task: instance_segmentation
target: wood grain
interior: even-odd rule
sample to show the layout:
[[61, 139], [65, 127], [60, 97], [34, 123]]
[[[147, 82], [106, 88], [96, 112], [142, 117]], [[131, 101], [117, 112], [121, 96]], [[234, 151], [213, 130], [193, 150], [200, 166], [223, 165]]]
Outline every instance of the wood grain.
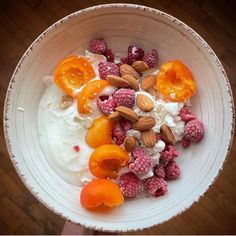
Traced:
[[[0, 64], [0, 115], [2, 120], [2, 115], [5, 95], [10, 78], [17, 63], [23, 53], [34, 39], [51, 24], [70, 13], [89, 6], [106, 3], [119, 2], [127, 2], [145, 5], [159, 9], [175, 16], [189, 25], [198, 32], [210, 45], [220, 58], [225, 68], [230, 80], [234, 94], [236, 91], [236, 33], [235, 24], [236, 18], [235, 14], [236, 6], [235, 1], [224, 1], [190, 0], [186, 1], [182, 0], [162, 0], [154, 1], [146, 0], [124, 1], [106, 1], [98, 0], [88, 1], [70, 0], [66, 1], [60, 0], [21, 0], [17, 1], [11, 0], [2, 0], [0, 3], [0, 41], [1, 45]], [[223, 170], [214, 184], [200, 201], [188, 210], [179, 216], [157, 227], [154, 227], [147, 230], [137, 232], [134, 234], [236, 234], [236, 181], [235, 183], [236, 174], [235, 170], [236, 166], [236, 140], [234, 139], [232, 149], [229, 157], [226, 162]], [[0, 234], [60, 234], [65, 221], [47, 209], [32, 196], [19, 179], [10, 161], [5, 145], [1, 122], [0, 149]]]

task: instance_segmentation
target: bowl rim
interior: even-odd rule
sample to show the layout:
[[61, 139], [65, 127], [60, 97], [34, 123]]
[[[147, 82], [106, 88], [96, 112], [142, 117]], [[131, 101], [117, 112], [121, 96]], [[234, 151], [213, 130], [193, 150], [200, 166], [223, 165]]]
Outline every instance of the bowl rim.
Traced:
[[[209, 45], [198, 33], [185, 23], [173, 16], [160, 10], [143, 5], [122, 3], [113, 3], [111, 4], [105, 4], [97, 5], [82, 9], [78, 11], [72, 13], [60, 19], [51, 25], [38, 36], [31, 44], [24, 53], [18, 63], [11, 77], [7, 90], [4, 104], [3, 119], [4, 136], [9, 156], [18, 175], [21, 179], [24, 184], [34, 197], [41, 203], [57, 215], [61, 217], [65, 220], [72, 223], [77, 224], [90, 229], [103, 231], [110, 232], [132, 232], [145, 229], [156, 226], [163, 223], [168, 221], [179, 215], [191, 207], [195, 203], [196, 203], [206, 194], [209, 189], [214, 183], [222, 170], [225, 163], [229, 155], [232, 146], [234, 134], [235, 122], [235, 109], [233, 95], [229, 80], [227, 75], [222, 64], [217, 56], [213, 50]], [[228, 102], [231, 107], [232, 112], [231, 113], [232, 122], [231, 125], [231, 135], [228, 144], [227, 149], [227, 153], [215, 175], [211, 179], [208, 185], [205, 189], [203, 193], [199, 195], [187, 206], [174, 215], [167, 219], [157, 223], [144, 226], [137, 228], [114, 230], [105, 227], [101, 228], [94, 226], [87, 225], [83, 223], [75, 222], [46, 202], [34, 189], [28, 181], [26, 177], [20, 172], [20, 168], [18, 168], [18, 163], [14, 157], [14, 152], [11, 147], [11, 141], [8, 132], [9, 127], [8, 124], [8, 117], [10, 103], [10, 99], [13, 86], [12, 86], [16, 79], [17, 75], [22, 68], [21, 67], [28, 55], [32, 52], [34, 47], [49, 33], [55, 28], [68, 21], [72, 18], [76, 17], [82, 14], [104, 8], [108, 9], [111, 8], [126, 8], [139, 10], [144, 11], [148, 11], [154, 14], [159, 15], [166, 18], [174, 23], [182, 27], [192, 35], [201, 44], [206, 48], [211, 57], [213, 57], [216, 65], [225, 81], [225, 85], [230, 99]]]

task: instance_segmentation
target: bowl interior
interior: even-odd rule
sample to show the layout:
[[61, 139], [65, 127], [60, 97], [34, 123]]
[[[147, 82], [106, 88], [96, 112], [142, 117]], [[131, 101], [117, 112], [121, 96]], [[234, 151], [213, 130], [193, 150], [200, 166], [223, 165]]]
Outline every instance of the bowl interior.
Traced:
[[[5, 112], [5, 131], [8, 148], [13, 162], [19, 174], [32, 192], [47, 206], [54, 211], [72, 221], [83, 225], [101, 230], [116, 231], [122, 231], [135, 230], [151, 226], [162, 222], [176, 215], [188, 207], [204, 193], [213, 181], [222, 165], [227, 154], [230, 143], [233, 123], [233, 111], [230, 90], [224, 70], [215, 55], [209, 47], [194, 31], [178, 20], [162, 12], [149, 8], [132, 5], [118, 4], [95, 7], [75, 13], [58, 22], [41, 35], [32, 45], [25, 54], [19, 64], [14, 74], [7, 94]], [[106, 212], [90, 212], [83, 209], [79, 203], [80, 188], [69, 184], [59, 177], [48, 163], [39, 142], [39, 131], [37, 127], [37, 111], [39, 101], [45, 88], [41, 77], [51, 75], [58, 61], [69, 54], [76, 53], [83, 53], [88, 46], [88, 42], [95, 37], [101, 37], [105, 38], [110, 48], [119, 53], [125, 55], [127, 47], [132, 44], [140, 45], [143, 49], [157, 48], [160, 56], [160, 64], [168, 60], [178, 59], [184, 62], [191, 70], [197, 83], [198, 89], [196, 96], [192, 100], [193, 110], [206, 126], [206, 136], [202, 142], [186, 150], [180, 149], [181, 155], [177, 161], [182, 171], [181, 178], [169, 183], [169, 193], [163, 197], [157, 198], [139, 198], [127, 201], [124, 205]]]

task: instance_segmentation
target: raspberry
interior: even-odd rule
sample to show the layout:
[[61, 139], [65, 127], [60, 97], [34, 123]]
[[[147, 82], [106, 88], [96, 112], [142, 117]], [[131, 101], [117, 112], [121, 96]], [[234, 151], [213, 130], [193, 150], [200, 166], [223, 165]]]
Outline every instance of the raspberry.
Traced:
[[173, 145], [167, 145], [167, 146], [161, 153], [161, 155], [160, 160], [163, 165], [166, 165], [175, 158], [179, 156], [179, 152], [177, 151]]
[[114, 62], [114, 54], [111, 49], [107, 49], [104, 54], [104, 55], [107, 59], [108, 62]]
[[156, 50], [154, 49], [152, 49], [146, 53], [143, 58], [143, 61], [146, 62], [149, 67], [152, 68], [156, 66], [158, 62], [158, 54]]
[[165, 177], [166, 180], [172, 180], [177, 179], [180, 175], [180, 169], [176, 163], [175, 161], [171, 161], [167, 164], [166, 168]]
[[182, 120], [186, 122], [188, 122], [192, 120], [196, 119], [196, 117], [188, 108], [184, 107], [180, 110], [180, 111], [179, 115], [181, 119]]
[[135, 102], [135, 91], [132, 89], [122, 88], [120, 89], [119, 89], [115, 92], [113, 96], [118, 106], [125, 106], [131, 108], [134, 106]]
[[184, 129], [184, 137], [191, 142], [198, 142], [203, 138], [205, 129], [204, 130], [204, 126], [202, 122], [196, 119], [195, 120], [189, 121], [186, 125]]
[[120, 65], [121, 64], [130, 64], [129, 59], [128, 57], [123, 57], [120, 59], [121, 61]]
[[155, 176], [145, 179], [144, 184], [147, 191], [154, 196], [157, 197], [164, 195], [168, 190], [167, 187], [167, 183], [163, 178], [159, 178]]
[[119, 122], [120, 127], [126, 131], [127, 131], [132, 128], [132, 122], [128, 120], [124, 119]]
[[134, 174], [130, 172], [123, 174], [120, 176], [119, 183], [120, 188], [122, 192], [125, 197], [135, 197], [141, 192], [142, 188], [142, 184], [140, 180]]
[[154, 168], [154, 172], [155, 176], [160, 177], [158, 178], [163, 178], [164, 180], [165, 176], [165, 169], [164, 165], [160, 164], [159, 164]]
[[[152, 160], [150, 156], [144, 151], [142, 149], [138, 149], [134, 148], [137, 149], [132, 152], [133, 158], [131, 158], [128, 168], [129, 168], [129, 171], [135, 174], [139, 174], [142, 175], [147, 174], [150, 169], [152, 166]], [[133, 155], [135, 154], [136, 156]]]
[[188, 148], [190, 144], [190, 141], [188, 140], [184, 137], [183, 138], [181, 141], [181, 144], [183, 148]]
[[122, 128], [120, 126], [118, 122], [114, 127], [112, 131], [112, 138], [115, 142], [117, 145], [121, 145], [123, 143], [126, 136], [126, 131]]
[[128, 59], [130, 64], [131, 64], [136, 61], [138, 60], [142, 60], [142, 59], [144, 55], [144, 51], [139, 47], [131, 45], [131, 46], [128, 47]]
[[97, 100], [97, 105], [100, 111], [105, 114], [107, 115], [111, 113], [117, 106], [117, 105], [113, 97], [105, 96], [100, 96]]
[[111, 62], [103, 62], [99, 63], [98, 69], [99, 73], [99, 77], [102, 79], [106, 79], [106, 76], [109, 75], [114, 75], [119, 76], [119, 68], [115, 63]]
[[145, 149], [140, 147], [136, 147], [131, 153], [131, 155], [135, 158], [142, 158], [142, 156], [147, 155], [147, 153]]
[[89, 50], [93, 53], [100, 54], [104, 54], [106, 50], [107, 47], [106, 44], [105, 40], [101, 38], [97, 38], [99, 39], [94, 39], [90, 41], [89, 46]]

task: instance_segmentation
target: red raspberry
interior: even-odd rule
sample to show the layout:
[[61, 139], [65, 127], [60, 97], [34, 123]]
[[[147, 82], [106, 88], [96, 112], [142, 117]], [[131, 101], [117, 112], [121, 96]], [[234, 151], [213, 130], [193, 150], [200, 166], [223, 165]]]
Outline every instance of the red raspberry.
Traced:
[[120, 127], [126, 131], [130, 130], [132, 127], [132, 122], [126, 119], [124, 119], [120, 121], [119, 122]]
[[130, 66], [130, 63], [128, 57], [123, 57], [120, 59], [121, 61], [120, 65], [121, 64], [129, 64]]
[[114, 62], [114, 54], [111, 49], [107, 49], [104, 54], [104, 55], [107, 59], [108, 62]]
[[168, 190], [167, 187], [167, 183], [163, 178], [159, 178], [155, 176], [145, 179], [144, 184], [147, 191], [154, 196], [157, 197], [164, 195]]
[[163, 178], [164, 180], [165, 176], [165, 169], [164, 165], [160, 164], [159, 164], [154, 168], [154, 172], [155, 176], [160, 177], [158, 178]]
[[123, 106], [131, 108], [134, 106], [135, 102], [135, 91], [132, 89], [123, 88], [116, 90], [113, 96], [118, 106]]
[[128, 47], [128, 59], [130, 64], [131, 64], [136, 61], [138, 60], [142, 60], [143, 56], [144, 56], [144, 52], [140, 47], [131, 45], [131, 46]]
[[114, 127], [112, 131], [112, 138], [115, 142], [117, 145], [121, 145], [124, 141], [124, 140], [126, 137], [126, 131], [122, 128], [120, 126], [118, 122]]
[[177, 151], [173, 145], [169, 144], [161, 153], [161, 155], [160, 160], [163, 165], [166, 165], [175, 158], [179, 156], [179, 152]]
[[183, 148], [188, 148], [190, 144], [190, 141], [188, 140], [184, 137], [183, 138], [181, 141], [181, 144]]
[[184, 107], [180, 110], [180, 111], [179, 115], [181, 119], [182, 120], [186, 122], [188, 122], [192, 120], [196, 119], [196, 117], [188, 108]]
[[103, 62], [99, 63], [98, 69], [99, 73], [99, 77], [102, 79], [106, 79], [106, 76], [109, 75], [114, 75], [119, 76], [119, 68], [115, 63], [111, 62]]
[[134, 155], [137, 155], [132, 157], [134, 158], [131, 158], [128, 168], [129, 168], [129, 171], [135, 174], [139, 174], [142, 175], [147, 174], [150, 169], [152, 166], [152, 160], [150, 156], [144, 151], [141, 149], [137, 150], [135, 147], [136, 150], [132, 152], [132, 155], [136, 154]]
[[177, 179], [180, 175], [180, 169], [176, 163], [175, 161], [171, 161], [167, 164], [166, 168], [165, 177], [166, 180], [172, 180]]
[[145, 149], [146, 148], [139, 147], [137, 147], [133, 149], [131, 153], [131, 155], [135, 158], [142, 158], [142, 156], [147, 155], [147, 153]]
[[100, 54], [104, 54], [106, 50], [107, 47], [106, 44], [105, 40], [101, 38], [97, 38], [99, 39], [94, 39], [90, 41], [89, 46], [89, 50], [93, 53]]
[[203, 138], [204, 134], [205, 131], [204, 126], [202, 122], [196, 119], [195, 120], [189, 121], [186, 125], [184, 129], [184, 137], [191, 142], [198, 142]]
[[149, 67], [152, 68], [156, 66], [158, 62], [158, 55], [157, 50], [153, 49], [152, 49], [146, 53], [143, 58], [143, 61], [146, 62]]
[[117, 106], [117, 105], [113, 97], [105, 96], [100, 96], [97, 100], [97, 105], [100, 111], [105, 114], [107, 115], [111, 113]]
[[142, 184], [140, 180], [134, 174], [130, 172], [123, 174], [120, 176], [119, 183], [120, 188], [122, 192], [125, 197], [135, 197], [141, 192], [142, 188]]

